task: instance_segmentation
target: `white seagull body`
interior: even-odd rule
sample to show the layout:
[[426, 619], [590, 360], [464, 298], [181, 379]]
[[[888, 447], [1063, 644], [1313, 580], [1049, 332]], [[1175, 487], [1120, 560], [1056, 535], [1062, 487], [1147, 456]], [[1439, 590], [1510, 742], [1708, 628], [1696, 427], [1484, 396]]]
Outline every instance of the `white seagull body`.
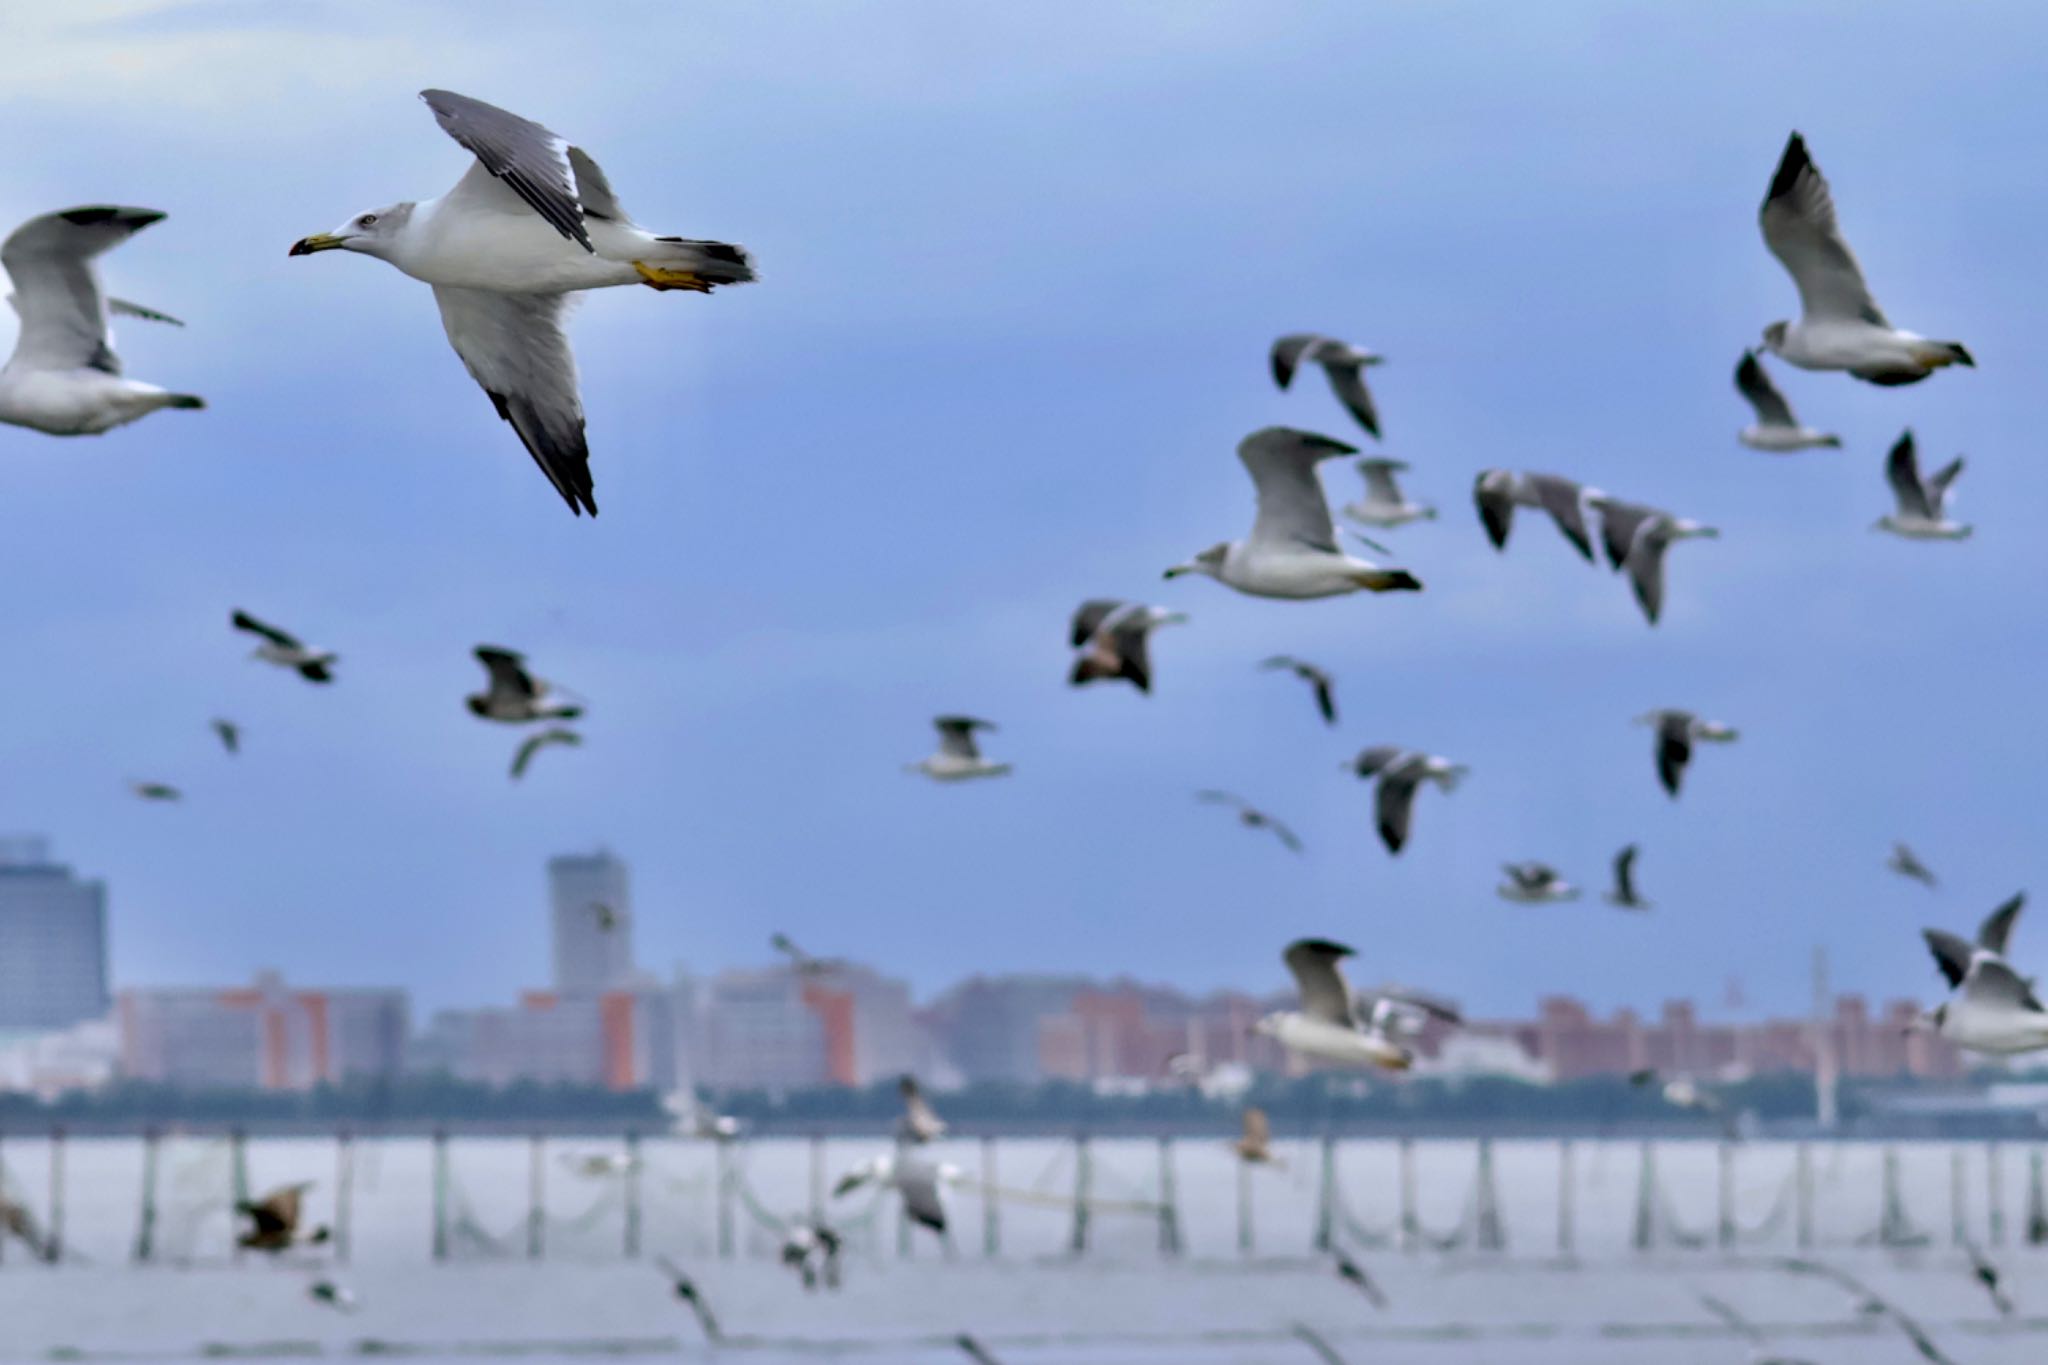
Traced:
[[1370, 457], [1357, 460], [1354, 466], [1363, 478], [1366, 486], [1366, 496], [1341, 508], [1345, 515], [1365, 525], [1391, 529], [1419, 520], [1436, 518], [1436, 509], [1430, 505], [1410, 502], [1399, 488], [1396, 475], [1409, 469], [1406, 462], [1387, 458]]
[[1873, 298], [1856, 259], [1841, 234], [1828, 184], [1811, 160], [1801, 134], [1791, 134], [1759, 213], [1765, 244], [1790, 273], [1799, 291], [1802, 312], [1797, 322], [1774, 321], [1764, 330], [1762, 346], [1794, 365], [1809, 370], [1845, 370], [1856, 377], [1883, 386], [1911, 385], [1947, 364], [1975, 365], [1969, 351], [1958, 342], [1933, 340], [1893, 327]]
[[1349, 1064], [1369, 1064], [1397, 1070], [1411, 1066], [1414, 1054], [1386, 1031], [1363, 1026], [1358, 1019], [1353, 996], [1341, 970], [1341, 960], [1354, 954], [1348, 946], [1321, 939], [1301, 939], [1287, 946], [1282, 958], [1296, 981], [1300, 998], [1299, 1010], [1273, 1012], [1256, 1021], [1255, 1031], [1275, 1039], [1292, 1052], [1323, 1060]]
[[1011, 764], [990, 762], [981, 756], [975, 737], [975, 731], [996, 729], [992, 722], [965, 716], [939, 716], [932, 722], [940, 737], [940, 750], [915, 764], [908, 765], [905, 771], [922, 774], [935, 780], [948, 782], [1006, 775], [1013, 769]]
[[1959, 540], [1971, 536], [1973, 527], [1952, 521], [1945, 512], [1950, 486], [1963, 470], [1964, 460], [1960, 455], [1925, 479], [1919, 471], [1914, 437], [1910, 430], [1904, 432], [1888, 454], [1887, 477], [1896, 501], [1896, 511], [1879, 519], [1873, 527], [1913, 540]]
[[1839, 436], [1807, 428], [1800, 423], [1754, 352], [1745, 350], [1735, 373], [1736, 388], [1755, 410], [1757, 421], [1738, 432], [1738, 440], [1753, 449], [1774, 453], [1790, 453], [1813, 448], [1839, 448], [1842, 443]]
[[110, 312], [181, 325], [162, 313], [103, 296], [93, 259], [166, 216], [157, 210], [88, 205], [30, 219], [0, 243], [0, 261], [15, 288], [10, 300], [21, 320], [14, 351], [0, 372], [0, 421], [60, 436], [100, 434], [164, 408], [200, 409], [206, 406], [201, 398], [125, 378], [107, 326]]
[[630, 284], [698, 292], [755, 278], [745, 251], [725, 243], [654, 235], [632, 223], [594, 159], [540, 125], [478, 100], [441, 89], [421, 93], [443, 129], [477, 159], [452, 190], [435, 200], [399, 203], [353, 216], [333, 231], [301, 238], [289, 251], [294, 257], [337, 248], [372, 256], [433, 287], [450, 344], [573, 512], [596, 514], [575, 364], [561, 325], [568, 293]]
[[1237, 453], [1256, 485], [1257, 511], [1252, 531], [1246, 539], [1214, 545], [1189, 561], [1165, 570], [1167, 579], [1190, 573], [1205, 574], [1247, 595], [1286, 599], [1315, 599], [1365, 590], [1376, 592], [1420, 590], [1421, 584], [1405, 570], [1381, 568], [1346, 554], [1337, 545], [1330, 510], [1314, 468], [1321, 460], [1356, 452], [1355, 448], [1327, 437], [1288, 428], [1267, 427], [1246, 437]]
[[2030, 986], [2001, 955], [1981, 948], [1975, 950], [1955, 937], [1932, 929], [1924, 934], [1945, 975], [1955, 980], [1958, 953], [1965, 964], [1957, 992], [1928, 1016], [1936, 1033], [1962, 1049], [1993, 1055], [2011, 1055], [2048, 1048], [2048, 1013], [2035, 998]]

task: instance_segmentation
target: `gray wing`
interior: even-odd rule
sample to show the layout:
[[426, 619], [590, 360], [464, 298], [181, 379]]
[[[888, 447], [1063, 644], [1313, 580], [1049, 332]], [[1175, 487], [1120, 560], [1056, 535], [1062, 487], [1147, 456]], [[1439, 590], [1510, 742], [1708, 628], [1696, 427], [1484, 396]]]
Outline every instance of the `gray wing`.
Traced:
[[1664, 588], [1664, 557], [1669, 545], [1668, 537], [1658, 533], [1659, 515], [1638, 531], [1624, 564], [1635, 595], [1649, 622], [1654, 625], [1659, 619]]
[[491, 691], [531, 699], [536, 693], [535, 683], [525, 669], [523, 656], [517, 652], [493, 646], [481, 645], [473, 650], [475, 658], [487, 668]]
[[70, 209], [28, 220], [0, 243], [0, 262], [13, 282], [21, 326], [10, 364], [37, 370], [97, 369], [109, 374], [120, 374], [120, 362], [107, 342], [107, 305], [91, 260], [166, 216], [155, 210], [115, 206], [90, 206]]
[[121, 298], [108, 296], [107, 301], [109, 313], [114, 316], [126, 316], [182, 328], [186, 323], [173, 316]]
[[1858, 320], [1889, 329], [1890, 324], [1872, 297], [1856, 260], [1840, 233], [1829, 186], [1809, 157], [1801, 134], [1791, 134], [1760, 211], [1760, 223], [1767, 246], [1791, 274], [1800, 295], [1803, 314], [1810, 319]]
[[1396, 745], [1375, 745], [1362, 750], [1349, 765], [1354, 774], [1361, 778], [1367, 778], [1389, 767], [1407, 751]]
[[1303, 939], [1290, 944], [1283, 952], [1283, 960], [1296, 981], [1303, 1013], [1315, 1018], [1347, 1027], [1352, 1026], [1351, 995], [1339, 965], [1342, 959], [1353, 954], [1352, 948], [1327, 940]]
[[1925, 491], [1926, 499], [1934, 513], [1938, 516], [1944, 511], [1950, 486], [1963, 470], [1964, 458], [1959, 456], [1933, 474], [1927, 481]]
[[1992, 912], [1981, 925], [1977, 937], [1977, 946], [2002, 957], [2006, 955], [2009, 937], [2016, 920], [2025, 905], [2025, 892], [2016, 894]]
[[1317, 334], [1289, 334], [1278, 339], [1273, 345], [1270, 357], [1271, 371], [1276, 385], [1283, 390], [1287, 389], [1305, 353], [1324, 342], [1325, 338]]
[[501, 418], [512, 425], [532, 457], [574, 513], [596, 512], [576, 366], [562, 327], [564, 296], [549, 294], [519, 294], [436, 285], [434, 291], [448, 338], [470, 374], [489, 396]]
[[1761, 425], [1792, 428], [1798, 425], [1787, 401], [1775, 385], [1754, 352], [1745, 350], [1735, 373], [1735, 382], [1738, 390], [1754, 409]]
[[1380, 433], [1376, 409], [1365, 380], [1363, 362], [1354, 360], [1334, 360], [1325, 358], [1322, 362], [1333, 393], [1365, 430], [1377, 439]]
[[1937, 515], [1936, 508], [1931, 504], [1918, 472], [1915, 440], [1910, 429], [1902, 434], [1889, 453], [1886, 465], [1886, 475], [1901, 514], [1932, 519]]
[[1524, 477], [1524, 482], [1537, 504], [1553, 518], [1560, 530], [1588, 562], [1593, 561], [1593, 551], [1584, 520], [1581, 485], [1560, 476], [1545, 474], [1529, 474]]
[[616, 197], [603, 171], [582, 147], [568, 146], [565, 151], [573, 174], [576, 194], [585, 218], [605, 221], [630, 222], [630, 217]]
[[1090, 599], [1082, 603], [1072, 617], [1070, 642], [1072, 647], [1079, 648], [1093, 638], [1106, 620], [1129, 604], [1119, 599]]
[[1389, 852], [1399, 853], [1409, 837], [1415, 796], [1423, 773], [1422, 764], [1411, 764], [1390, 768], [1382, 774], [1375, 793], [1375, 820], [1378, 831]]
[[1512, 528], [1515, 505], [1512, 487], [1512, 477], [1502, 470], [1486, 470], [1475, 479], [1474, 490], [1475, 506], [1491, 543], [1497, 548], [1504, 548]]
[[1612, 569], [1620, 569], [1627, 561], [1638, 531], [1645, 522], [1658, 514], [1656, 509], [1612, 499], [1602, 498], [1595, 503], [1600, 515], [1600, 531], [1603, 550]]
[[971, 717], [959, 716], [934, 717], [933, 724], [939, 733], [941, 749], [943, 753], [970, 760], [979, 759], [980, 755], [974, 736], [975, 730], [996, 728], [991, 722]]
[[[593, 251], [561, 138], [546, 128], [488, 103], [444, 90], [432, 89], [420, 92], [443, 130], [474, 155], [488, 173], [502, 182], [564, 237], [577, 242], [587, 251]], [[609, 201], [609, 185], [601, 186]]]
[[2001, 960], [1979, 956], [1972, 966], [1962, 988], [1965, 997], [1983, 1003], [2012, 1006], [2033, 1013], [2042, 1012], [2042, 1008], [2026, 981], [2010, 966]]
[[1957, 936], [1938, 929], [1925, 929], [1923, 937], [1941, 973], [1951, 988], [1960, 987], [1968, 976], [1975, 951], [1972, 946]]
[[1355, 467], [1363, 478], [1371, 501], [1399, 505], [1403, 500], [1395, 475], [1410, 468], [1405, 462], [1382, 458], [1367, 458], [1356, 461]]
[[1356, 448], [1327, 437], [1289, 428], [1269, 427], [1249, 435], [1238, 447], [1238, 455], [1255, 482], [1257, 511], [1249, 542], [1255, 547], [1298, 549], [1305, 546], [1337, 553], [1333, 523], [1327, 501], [1316, 473], [1316, 464], [1335, 455], [1356, 453]]
[[304, 647], [297, 638], [282, 629], [272, 626], [238, 609], [231, 614], [231, 623], [234, 628], [259, 635], [285, 650], [300, 650]]

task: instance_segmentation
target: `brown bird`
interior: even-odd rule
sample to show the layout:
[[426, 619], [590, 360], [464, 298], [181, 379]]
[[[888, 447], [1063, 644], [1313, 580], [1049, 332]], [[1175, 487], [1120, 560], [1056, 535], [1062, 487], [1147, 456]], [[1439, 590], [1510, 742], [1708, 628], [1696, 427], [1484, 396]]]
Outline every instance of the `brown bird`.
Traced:
[[896, 1127], [899, 1138], [912, 1143], [926, 1143], [944, 1135], [948, 1127], [924, 1097], [914, 1076], [906, 1074], [899, 1080], [899, 1089], [904, 1105], [904, 1112]]
[[250, 1226], [237, 1239], [239, 1247], [276, 1254], [298, 1244], [321, 1244], [330, 1238], [330, 1229], [320, 1225], [302, 1238], [298, 1231], [304, 1193], [313, 1182], [301, 1182], [268, 1192], [260, 1201], [242, 1201], [236, 1205], [236, 1212], [250, 1220]]
[[1268, 1165], [1274, 1161], [1270, 1148], [1270, 1125], [1266, 1113], [1259, 1107], [1247, 1107], [1242, 1114], [1242, 1134], [1231, 1146], [1243, 1162]]

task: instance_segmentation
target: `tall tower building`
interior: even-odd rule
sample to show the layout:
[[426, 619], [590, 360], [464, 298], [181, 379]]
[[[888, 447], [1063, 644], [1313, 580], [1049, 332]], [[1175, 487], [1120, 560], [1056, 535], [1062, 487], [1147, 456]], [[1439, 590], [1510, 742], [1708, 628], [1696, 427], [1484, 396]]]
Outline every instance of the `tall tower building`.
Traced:
[[563, 995], [588, 995], [626, 985], [633, 973], [632, 922], [627, 866], [610, 852], [601, 849], [590, 855], [562, 855], [549, 860], [554, 988]]
[[0, 1028], [57, 1029], [108, 1015], [105, 885], [101, 882], [79, 880], [70, 868], [50, 862], [45, 840], [19, 837], [0, 839]]

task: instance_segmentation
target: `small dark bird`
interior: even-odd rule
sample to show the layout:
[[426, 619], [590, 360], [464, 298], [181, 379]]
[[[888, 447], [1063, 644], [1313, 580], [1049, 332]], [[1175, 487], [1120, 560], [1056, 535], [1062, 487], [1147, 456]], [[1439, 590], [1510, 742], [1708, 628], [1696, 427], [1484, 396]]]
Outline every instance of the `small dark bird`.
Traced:
[[1333, 694], [1333, 679], [1329, 674], [1317, 666], [1291, 656], [1281, 655], [1267, 658], [1259, 666], [1265, 670], [1288, 670], [1311, 686], [1318, 710], [1327, 724], [1335, 725], [1337, 717]]
[[54, 1241], [44, 1237], [34, 1218], [24, 1206], [10, 1201], [0, 1192], [0, 1242], [10, 1235], [17, 1238], [30, 1249], [31, 1254], [38, 1260], [54, 1263], [60, 1251]]
[[1686, 768], [1692, 756], [1694, 741], [1731, 742], [1739, 738], [1736, 729], [1722, 723], [1702, 720], [1689, 711], [1667, 708], [1651, 711], [1637, 718], [1637, 723], [1652, 726], [1656, 734], [1655, 765], [1660, 784], [1673, 799], [1678, 796]]
[[2015, 1312], [2014, 1305], [2002, 1288], [2000, 1272], [1983, 1254], [1975, 1244], [1966, 1240], [1963, 1245], [1969, 1257], [1974, 1278], [1984, 1287], [1998, 1313], [2003, 1317], [2009, 1317]]
[[357, 1297], [350, 1289], [332, 1280], [323, 1278], [312, 1282], [307, 1289], [308, 1297], [314, 1301], [332, 1307], [341, 1312], [350, 1313], [357, 1311], [359, 1304]]
[[522, 778], [534, 757], [542, 748], [557, 745], [577, 748], [584, 742], [578, 733], [563, 727], [552, 727], [527, 737], [517, 749], [510, 770], [510, 777], [516, 781]]
[[597, 927], [602, 932], [610, 932], [618, 926], [617, 912], [609, 905], [602, 903], [593, 903], [590, 907]]
[[238, 755], [240, 747], [240, 729], [233, 721], [217, 718], [211, 722], [211, 726], [229, 755]]
[[307, 681], [324, 684], [332, 681], [331, 667], [339, 657], [331, 651], [314, 650], [286, 631], [268, 624], [238, 609], [231, 614], [231, 623], [234, 628], [259, 636], [264, 642], [253, 651], [252, 657], [298, 672]]
[[694, 1280], [665, 1256], [655, 1258], [657, 1267], [669, 1281], [675, 1297], [689, 1306], [708, 1341], [716, 1342], [722, 1339], [723, 1333]]
[[1197, 799], [1203, 803], [1227, 805], [1235, 808], [1240, 823], [1249, 829], [1269, 829], [1288, 851], [1298, 853], [1302, 851], [1302, 843], [1288, 826], [1229, 792], [1211, 789], [1197, 792]]
[[175, 786], [166, 783], [145, 781], [134, 781], [129, 784], [134, 795], [143, 800], [161, 802], [174, 802], [182, 799], [182, 791]]
[[1894, 842], [1892, 852], [1886, 863], [1888, 869], [1906, 878], [1918, 881], [1931, 888], [1937, 885], [1935, 874], [1921, 861], [1909, 847], [1902, 842]]
[[973, 1335], [963, 1332], [956, 1336], [955, 1345], [977, 1365], [1000, 1365], [999, 1361]]
[[1609, 903], [1626, 910], [1648, 910], [1653, 905], [1640, 897], [1635, 885], [1633, 871], [1638, 851], [1637, 845], [1629, 844], [1616, 855], [1613, 865], [1614, 884], [1605, 897]]
[[1365, 1269], [1339, 1248], [1333, 1251], [1338, 1276], [1358, 1288], [1375, 1308], [1384, 1310], [1389, 1304], [1383, 1291]]
[[330, 1230], [323, 1225], [302, 1238], [298, 1231], [304, 1194], [312, 1182], [300, 1182], [268, 1192], [260, 1201], [242, 1201], [236, 1205], [236, 1212], [251, 1223], [237, 1238], [239, 1247], [276, 1254], [298, 1244], [320, 1244], [329, 1240]]
[[812, 977], [825, 976], [842, 970], [848, 965], [843, 958], [821, 958], [810, 955], [797, 945], [785, 934], [777, 932], [770, 936], [771, 947], [789, 958], [793, 969], [801, 976]]

